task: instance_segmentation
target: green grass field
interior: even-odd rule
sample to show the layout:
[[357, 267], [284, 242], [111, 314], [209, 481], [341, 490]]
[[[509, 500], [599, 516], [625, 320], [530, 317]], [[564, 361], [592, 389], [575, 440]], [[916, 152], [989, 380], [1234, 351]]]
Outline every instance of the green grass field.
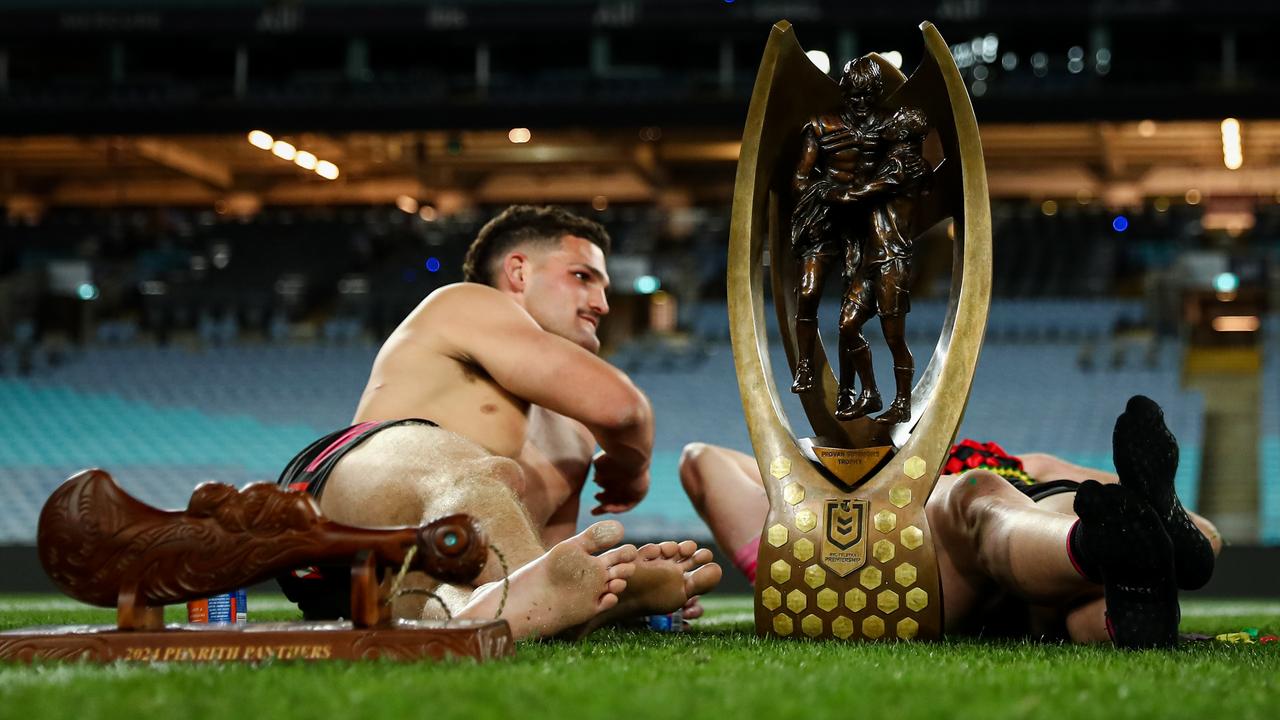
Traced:
[[[580, 643], [521, 643], [515, 659], [487, 664], [281, 663], [258, 665], [176, 665], [0, 664], [0, 718], [145, 718], [149, 720], [191, 720], [197, 718], [432, 718], [655, 718], [725, 720], [843, 717], [904, 718], [1119, 718], [1123, 717], [1280, 718], [1280, 644], [1233, 645], [1216, 642], [1187, 644], [1173, 651], [1118, 652], [1110, 648], [964, 639], [928, 644], [848, 644], [761, 640], [752, 633], [750, 597], [707, 598], [708, 615], [689, 633], [605, 630]], [[1214, 634], [1252, 627], [1280, 634], [1280, 601], [1199, 601], [1184, 602], [1183, 632]], [[114, 613], [49, 596], [0, 596], [0, 629], [43, 624], [112, 623]], [[250, 620], [280, 620], [298, 617], [280, 598], [250, 598]], [[170, 621], [185, 620], [183, 608], [173, 607], [167, 615]]]

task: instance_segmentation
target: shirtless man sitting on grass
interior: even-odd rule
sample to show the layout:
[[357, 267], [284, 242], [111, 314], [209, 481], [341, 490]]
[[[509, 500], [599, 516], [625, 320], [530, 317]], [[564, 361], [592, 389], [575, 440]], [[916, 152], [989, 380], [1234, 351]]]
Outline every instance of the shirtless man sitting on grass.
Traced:
[[[1113, 641], [1119, 647], [1167, 647], [1176, 643], [1179, 618], [1178, 589], [1197, 589], [1209, 581], [1222, 541], [1212, 523], [1183, 509], [1173, 486], [1179, 450], [1158, 406], [1148, 398], [1135, 395], [1114, 424], [1113, 459], [1118, 474], [1084, 468], [1044, 454], [1009, 457], [997, 445], [966, 442], [956, 447], [925, 508], [933, 535], [941, 578], [946, 633], [1031, 635], [1085, 643]], [[741, 452], [694, 442], [685, 448], [679, 469], [686, 492], [724, 550], [754, 582], [758, 544], [769, 506], [756, 461]]]
[[[571, 632], [575, 637], [616, 619], [688, 609], [687, 617], [701, 613], [695, 598], [716, 586], [722, 573], [709, 552], [691, 541], [620, 547], [624, 528], [616, 521], [599, 521], [575, 536], [580, 494], [591, 467], [599, 489], [593, 514], [627, 512], [647, 495], [654, 428], [651, 405], [624, 373], [598, 358], [597, 326], [608, 310], [605, 258], [611, 242], [603, 226], [559, 209], [515, 205], [484, 225], [467, 254], [463, 282], [432, 292], [393, 332], [378, 354], [351, 426], [320, 439], [295, 457], [278, 483], [314, 494], [328, 519], [368, 527], [420, 524], [451, 513], [467, 513], [475, 518], [511, 568], [510, 593], [502, 613], [517, 639]], [[347, 570], [318, 568], [280, 577], [283, 588], [309, 619], [344, 616], [349, 602]], [[416, 586], [431, 589], [456, 618], [493, 619], [502, 598], [502, 567], [492, 554], [475, 586], [434, 585], [419, 575]], [[442, 609], [416, 595], [399, 599], [393, 608], [397, 617], [443, 617]]]

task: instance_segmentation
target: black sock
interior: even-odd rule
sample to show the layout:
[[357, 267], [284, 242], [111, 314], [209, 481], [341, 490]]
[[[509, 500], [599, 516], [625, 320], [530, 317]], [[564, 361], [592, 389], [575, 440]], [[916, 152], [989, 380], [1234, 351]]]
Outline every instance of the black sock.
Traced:
[[1067, 546], [1069, 560], [1077, 571], [1086, 579], [1096, 583], [1101, 583], [1102, 579], [1097, 560], [1091, 557], [1087, 550], [1083, 538], [1084, 528], [1078, 519], [1069, 530]]

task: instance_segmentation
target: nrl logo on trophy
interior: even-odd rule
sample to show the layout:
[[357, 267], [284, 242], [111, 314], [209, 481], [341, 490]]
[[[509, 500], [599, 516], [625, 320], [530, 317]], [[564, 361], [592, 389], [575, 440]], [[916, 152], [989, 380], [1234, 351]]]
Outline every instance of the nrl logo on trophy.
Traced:
[[[923, 23], [924, 57], [909, 78], [875, 53], [847, 60], [833, 79], [808, 60], [789, 22], [775, 24], [762, 58], [744, 132], [733, 205], [728, 277], [730, 324], [739, 382], [751, 438], [771, 504], [757, 563], [771, 572], [757, 575], [756, 629], [763, 634], [860, 639], [939, 637], [943, 627], [937, 563], [924, 509], [960, 423], [972, 383], [986, 321], [991, 281], [991, 222], [981, 144], [969, 97], [947, 45], [932, 23]], [[950, 247], [951, 285], [945, 322], [927, 365], [919, 369], [906, 337], [913, 283], [922, 249]], [[771, 292], [778, 331], [792, 373], [789, 381], [776, 379], [769, 360], [765, 313], [766, 285]], [[813, 434], [797, 438], [782, 408], [781, 392], [797, 394]], [[892, 368], [892, 391], [876, 375], [869, 333], [877, 324]], [[834, 321], [822, 327], [820, 305], [839, 302]], [[902, 605], [897, 595], [906, 590], [920, 601]]]
[[843, 578], [859, 568], [866, 562], [866, 513], [869, 503], [865, 501], [842, 498], [826, 500], [826, 511], [824, 515], [826, 527], [821, 558], [821, 563]]

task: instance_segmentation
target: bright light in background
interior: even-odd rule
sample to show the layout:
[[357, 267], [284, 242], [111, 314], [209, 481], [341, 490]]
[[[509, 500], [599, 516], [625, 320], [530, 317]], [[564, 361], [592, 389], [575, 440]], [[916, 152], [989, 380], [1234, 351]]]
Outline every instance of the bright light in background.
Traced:
[[329, 161], [322, 160], [317, 163], [315, 170], [317, 174], [326, 179], [333, 180], [339, 176], [339, 170], [337, 166]]
[[1252, 332], [1257, 330], [1260, 326], [1260, 319], [1256, 316], [1221, 316], [1213, 319], [1212, 324], [1214, 330], [1220, 332]]
[[1235, 274], [1228, 272], [1224, 272], [1217, 275], [1214, 279], [1213, 284], [1216, 291], [1220, 293], [1232, 293], [1238, 290], [1239, 284], [1238, 278]]
[[1224, 165], [1229, 169], [1234, 170], [1239, 169], [1242, 165], [1243, 161], [1240, 126], [1240, 122], [1234, 118], [1227, 118], [1222, 121], [1221, 128]]
[[1001, 59], [1001, 64], [1005, 71], [1012, 71], [1016, 69], [1018, 64], [1018, 58], [1016, 54], [1012, 52], [1005, 52]]
[[1149, 138], [1155, 136], [1157, 128], [1156, 124], [1153, 120], [1145, 119], [1138, 123], [1137, 130], [1139, 135], [1144, 138]]
[[529, 142], [531, 139], [531, 131], [527, 128], [512, 128], [509, 132], [508, 137], [510, 141], [515, 144], [521, 144]]
[[1125, 232], [1129, 226], [1129, 222], [1124, 215], [1117, 215], [1112, 222], [1113, 229], [1117, 232]]
[[264, 131], [259, 130], [255, 130], [248, 133], [248, 140], [250, 144], [261, 149], [266, 150], [271, 149], [274, 141], [273, 137]]
[[415, 199], [407, 195], [402, 195], [396, 198], [396, 207], [407, 214], [413, 214], [418, 212], [419, 204]]
[[1170, 202], [1168, 198], [1164, 197], [1157, 197], [1153, 203], [1155, 210], [1160, 213], [1167, 212], [1170, 206]]
[[434, 257], [430, 257], [426, 260], [425, 267], [429, 272], [434, 273], [439, 271], [441, 267], [440, 260]]
[[992, 63], [996, 60], [998, 49], [998, 36], [994, 34], [989, 34], [983, 38], [981, 49], [981, 54], [984, 61], [988, 63]]
[[314, 154], [307, 151], [298, 151], [293, 160], [298, 166], [308, 170], [314, 170], [317, 164], [318, 159]]
[[903, 60], [901, 53], [895, 50], [891, 50], [880, 54], [884, 59], [896, 68], [901, 68]]
[[285, 141], [278, 140], [273, 143], [271, 150], [272, 154], [284, 160], [293, 160], [296, 155], [296, 147]]
[[1186, 191], [1184, 198], [1187, 203], [1191, 205], [1195, 205], [1199, 204], [1202, 198], [1202, 192], [1195, 188], [1192, 188]]
[[635, 280], [634, 284], [634, 288], [637, 293], [647, 295], [652, 294], [660, 289], [660, 283], [657, 277], [650, 275], [642, 275]]
[[99, 295], [97, 287], [91, 283], [82, 283], [78, 288], [78, 295], [82, 300], [89, 301], [97, 299]]
[[825, 74], [830, 72], [831, 66], [830, 58], [826, 52], [819, 50], [811, 50], [806, 52], [806, 55], [815, 66]]
[[1051, 216], [1057, 214], [1058, 206], [1055, 200], [1045, 200], [1041, 205], [1041, 210], [1044, 215]]
[[418, 214], [421, 219], [426, 222], [434, 222], [438, 216], [437, 209], [430, 205], [422, 205]]
[[608, 208], [609, 201], [607, 197], [603, 195], [596, 195], [592, 201], [592, 207], [597, 211], [603, 211]]

